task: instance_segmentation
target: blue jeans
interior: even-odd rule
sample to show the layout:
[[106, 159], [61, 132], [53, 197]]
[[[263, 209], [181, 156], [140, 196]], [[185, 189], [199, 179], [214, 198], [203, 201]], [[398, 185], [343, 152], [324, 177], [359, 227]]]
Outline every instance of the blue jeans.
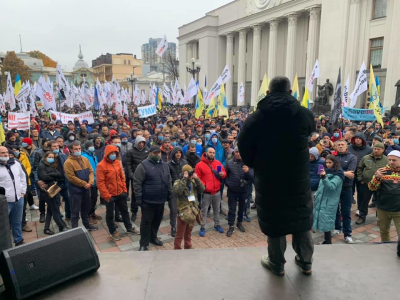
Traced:
[[13, 236], [14, 242], [14, 243], [18, 243], [23, 240], [22, 233], [22, 219], [24, 204], [24, 198], [20, 198], [18, 202], [8, 202], [8, 213], [10, 221]]
[[343, 221], [343, 232], [345, 237], [350, 237], [352, 232], [351, 225], [351, 217], [352, 195], [353, 197], [352, 187], [343, 187], [342, 190], [340, 197], [340, 203], [337, 210], [335, 225], [335, 229], [338, 230], [342, 230], [342, 226], [341, 217], [342, 215]]

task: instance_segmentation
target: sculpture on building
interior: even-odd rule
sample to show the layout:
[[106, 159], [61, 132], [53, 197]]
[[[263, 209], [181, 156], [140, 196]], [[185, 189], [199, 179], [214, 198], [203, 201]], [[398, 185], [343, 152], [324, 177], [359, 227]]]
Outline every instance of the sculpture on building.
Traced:
[[316, 99], [316, 103], [318, 103], [318, 105], [325, 105], [329, 104], [329, 97], [333, 95], [334, 90], [333, 86], [329, 81], [329, 79], [327, 79], [325, 84], [323, 85], [318, 85], [318, 96]]

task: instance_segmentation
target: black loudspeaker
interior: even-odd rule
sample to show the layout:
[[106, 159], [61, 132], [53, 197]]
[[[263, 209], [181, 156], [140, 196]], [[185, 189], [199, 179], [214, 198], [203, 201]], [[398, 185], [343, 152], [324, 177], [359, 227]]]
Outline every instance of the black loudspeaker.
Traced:
[[11, 239], [10, 228], [8, 213], [8, 206], [6, 198], [4, 195], [0, 194], [0, 253], [4, 250], [8, 249], [12, 247]]
[[398, 118], [400, 115], [400, 107], [393, 107], [392, 106], [391, 111], [390, 115], [393, 117], [394, 116]]
[[91, 241], [89, 234], [84, 228], [80, 227], [64, 232], [60, 233], [44, 239], [3, 251], [0, 260], [0, 269], [6, 290], [16, 299], [24, 299], [71, 279], [87, 273], [96, 271], [101, 266], [96, 252]]

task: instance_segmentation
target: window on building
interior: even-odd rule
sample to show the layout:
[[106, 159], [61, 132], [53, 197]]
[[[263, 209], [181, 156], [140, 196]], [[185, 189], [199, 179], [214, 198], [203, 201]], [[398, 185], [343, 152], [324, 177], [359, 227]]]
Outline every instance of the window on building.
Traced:
[[124, 65], [126, 65], [126, 60], [124, 60]]
[[128, 65], [131, 65], [131, 61], [129, 59], [128, 61]]
[[387, 0], [374, 0], [373, 3], [373, 19], [376, 19], [386, 17], [387, 9]]
[[370, 65], [371, 63], [374, 68], [381, 68], [382, 62], [383, 47], [384, 43], [384, 39], [382, 38], [377, 38], [375, 39], [371, 39], [370, 42]]

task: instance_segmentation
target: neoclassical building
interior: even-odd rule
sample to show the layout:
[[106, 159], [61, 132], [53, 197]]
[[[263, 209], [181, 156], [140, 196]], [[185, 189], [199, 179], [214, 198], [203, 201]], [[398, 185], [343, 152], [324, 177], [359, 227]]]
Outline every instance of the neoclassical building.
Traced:
[[[239, 85], [243, 83], [245, 87], [245, 103], [255, 104], [262, 79], [265, 73], [271, 78], [277, 75], [285, 75], [291, 80], [298, 74], [301, 94], [317, 59], [319, 60], [321, 75], [316, 84], [323, 84], [327, 78], [336, 86], [339, 67], [342, 67], [342, 84], [350, 76], [350, 92], [353, 90], [359, 69], [364, 60], [369, 71], [369, 63], [373, 65], [375, 75], [379, 76], [381, 84], [381, 102], [385, 108], [394, 104], [396, 92], [395, 84], [400, 78], [400, 17], [395, 15], [400, 11], [400, 0], [235, 0], [208, 13], [202, 18], [179, 27], [180, 84], [188, 83], [191, 75], [186, 71], [185, 63], [190, 63], [193, 58], [201, 63], [200, 84], [204, 86], [204, 77], [207, 76], [207, 88], [211, 86], [219, 76], [227, 64], [233, 77], [227, 84], [227, 99], [230, 105], [236, 105]], [[367, 95], [365, 93], [358, 98], [357, 107], [364, 105]]]

